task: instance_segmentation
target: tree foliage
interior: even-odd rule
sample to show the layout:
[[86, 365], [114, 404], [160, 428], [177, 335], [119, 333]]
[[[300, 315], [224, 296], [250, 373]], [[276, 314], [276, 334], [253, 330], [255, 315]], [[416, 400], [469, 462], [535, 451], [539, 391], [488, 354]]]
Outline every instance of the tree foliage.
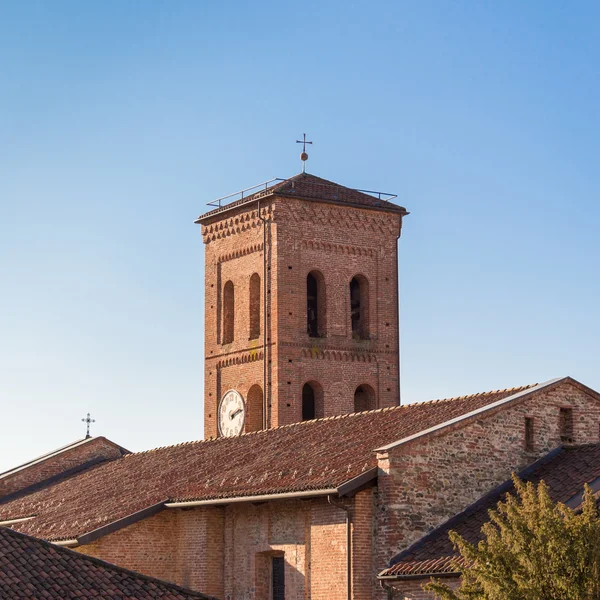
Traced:
[[461, 586], [455, 591], [438, 579], [424, 587], [443, 600], [600, 600], [600, 520], [595, 499], [590, 488], [586, 484], [581, 511], [576, 512], [561, 503], [554, 503], [549, 496], [548, 488], [543, 481], [538, 485], [522, 482], [513, 475], [517, 495], [507, 495], [505, 501], [499, 503], [496, 510], [489, 510], [490, 520], [482, 529], [483, 539], [476, 545], [470, 544], [455, 532], [450, 532], [450, 538], [463, 559], [471, 566], [464, 567]]

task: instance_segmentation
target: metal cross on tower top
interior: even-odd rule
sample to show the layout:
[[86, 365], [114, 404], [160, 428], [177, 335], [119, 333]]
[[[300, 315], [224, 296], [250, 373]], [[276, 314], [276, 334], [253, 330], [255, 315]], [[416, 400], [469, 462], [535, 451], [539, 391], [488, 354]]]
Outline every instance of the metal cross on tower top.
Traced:
[[303, 174], [305, 171], [305, 166], [306, 162], [308, 159], [308, 155], [306, 152], [306, 144], [311, 144], [312, 146], [313, 142], [311, 141], [307, 141], [306, 139], [306, 135], [304, 132], [303, 136], [303, 140], [296, 140], [296, 143], [302, 143], [303, 145], [303, 150], [300, 156], [301, 159], [303, 164]]
[[86, 418], [81, 419], [82, 422], [85, 422], [87, 426], [86, 431], [86, 439], [90, 438], [91, 437], [90, 432], [90, 424], [95, 422], [95, 419], [92, 419], [90, 413], [87, 413], [87, 414]]

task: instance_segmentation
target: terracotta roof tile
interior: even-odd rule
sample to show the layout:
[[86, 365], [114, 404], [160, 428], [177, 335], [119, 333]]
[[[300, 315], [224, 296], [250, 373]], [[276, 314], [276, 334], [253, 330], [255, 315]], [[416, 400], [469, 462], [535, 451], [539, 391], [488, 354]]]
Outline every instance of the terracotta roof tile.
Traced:
[[33, 519], [12, 525], [15, 529], [46, 539], [72, 539], [164, 501], [205, 500], [336, 488], [377, 465], [374, 449], [465, 414], [531, 387], [527, 386], [444, 400], [414, 404], [298, 423], [269, 430], [246, 434], [236, 438], [222, 438], [188, 443], [132, 454], [101, 464], [25, 496], [0, 504], [0, 521], [36, 515]]
[[187, 590], [178, 586], [133, 572], [43, 541], [2, 527], [0, 531], [0, 598], [21, 599], [37, 598], [51, 600], [63, 600], [67, 598], [117, 598], [121, 600], [147, 600], [157, 598], [165, 600], [196, 600], [201, 598], [209, 600], [209, 596]]
[[344, 186], [308, 173], [301, 173], [293, 177], [275, 183], [267, 188], [250, 195], [209, 211], [199, 216], [196, 222], [201, 222], [208, 218], [244, 204], [269, 196], [294, 197], [311, 200], [357, 205], [382, 210], [397, 212], [403, 214], [407, 213], [406, 209], [389, 201], [384, 200], [361, 191]]
[[[497, 488], [401, 553], [392, 559], [392, 565], [381, 573], [380, 577], [398, 576], [419, 574], [428, 575], [433, 573], [456, 572], [462, 560], [457, 563], [457, 556], [447, 534], [451, 530], [456, 531], [469, 542], [475, 543], [481, 539], [481, 529], [484, 523], [488, 521], [488, 511], [493, 508], [504, 498], [507, 493], [514, 492], [512, 481], [508, 481]], [[589, 483], [600, 477], [600, 444], [563, 448], [553, 451], [520, 474], [522, 480], [536, 482], [544, 480], [550, 489], [552, 500], [565, 503], [583, 489], [585, 483]]]

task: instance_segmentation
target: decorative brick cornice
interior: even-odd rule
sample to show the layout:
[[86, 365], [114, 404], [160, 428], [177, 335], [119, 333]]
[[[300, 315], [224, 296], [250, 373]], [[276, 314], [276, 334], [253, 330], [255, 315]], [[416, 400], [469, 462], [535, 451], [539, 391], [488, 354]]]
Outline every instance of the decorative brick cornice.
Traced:
[[[248, 230], [260, 227], [262, 224], [257, 208], [210, 224], [202, 226], [202, 231], [203, 241], [207, 244], [212, 241], [248, 231]], [[263, 217], [272, 220], [273, 214], [273, 208], [271, 204], [260, 209]]]
[[280, 215], [281, 218], [288, 218], [298, 223], [305, 222], [326, 226], [344, 227], [350, 230], [368, 230], [378, 235], [393, 236], [399, 236], [401, 219], [399, 215], [395, 215], [354, 208], [306, 202], [297, 202], [287, 205]]
[[252, 253], [259, 252], [263, 250], [263, 244], [259, 243], [254, 245], [248, 246], [226, 254], [224, 254], [218, 257], [217, 262], [221, 263], [247, 255]]
[[263, 356], [262, 349], [256, 349], [249, 352], [239, 354], [226, 358], [220, 359], [217, 363], [217, 368], [222, 369], [228, 367], [257, 361], [262, 360]]
[[341, 362], [352, 362], [375, 363], [377, 362], [377, 357], [370, 353], [363, 353], [333, 350], [323, 350], [319, 348], [302, 349], [302, 355], [304, 358], [308, 358]]
[[377, 251], [372, 248], [339, 244], [326, 242], [322, 242], [315, 240], [300, 240], [300, 246], [303, 250], [307, 249], [330, 253], [351, 255], [356, 256], [362, 256], [377, 257]]

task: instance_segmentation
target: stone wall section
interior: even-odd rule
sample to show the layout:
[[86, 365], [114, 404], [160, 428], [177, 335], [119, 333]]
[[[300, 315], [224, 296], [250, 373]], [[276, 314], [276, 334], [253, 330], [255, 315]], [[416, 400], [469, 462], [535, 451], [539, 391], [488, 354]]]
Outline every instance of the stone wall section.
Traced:
[[40, 483], [65, 472], [99, 460], [111, 460], [121, 457], [125, 451], [115, 444], [103, 437], [96, 437], [82, 443], [58, 452], [56, 454], [16, 469], [0, 477], [0, 497], [11, 494]]

